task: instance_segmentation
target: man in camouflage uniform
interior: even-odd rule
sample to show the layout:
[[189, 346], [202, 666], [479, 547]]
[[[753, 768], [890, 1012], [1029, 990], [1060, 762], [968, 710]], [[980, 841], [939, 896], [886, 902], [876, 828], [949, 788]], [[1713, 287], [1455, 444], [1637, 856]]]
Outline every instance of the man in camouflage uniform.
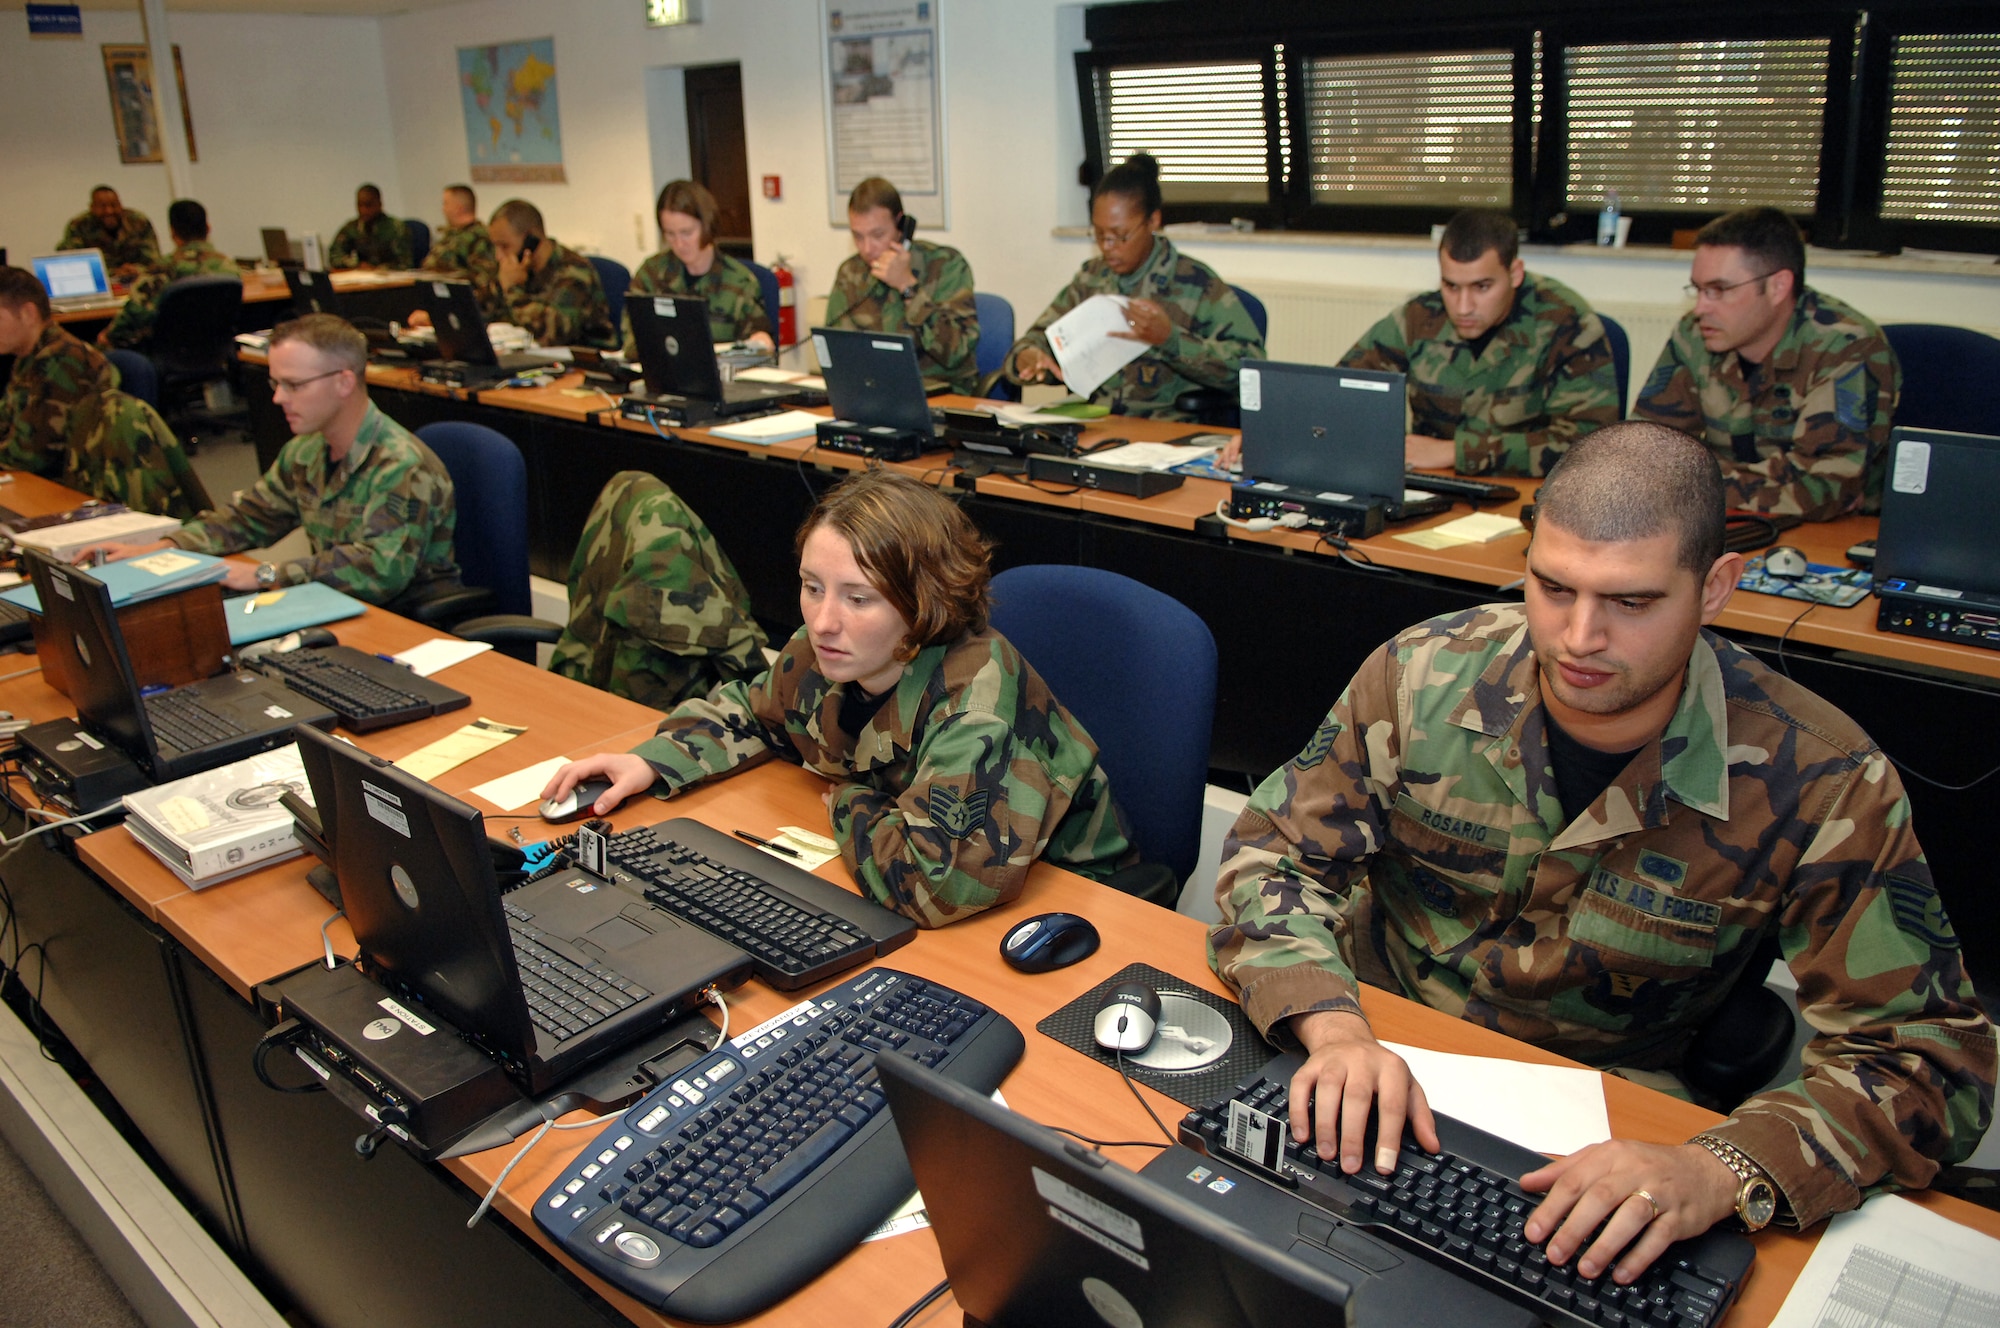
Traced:
[[1690, 285], [1696, 307], [1682, 319], [1641, 390], [1633, 414], [1704, 440], [1721, 465], [1733, 508], [1823, 520], [1875, 506], [1902, 374], [1893, 350], [1879, 327], [1847, 304], [1804, 285], [1805, 253], [1797, 227], [1776, 208], [1748, 208], [1714, 220], [1699, 231]]
[[101, 250], [110, 275], [118, 281], [127, 282], [153, 268], [161, 260], [153, 225], [144, 213], [123, 207], [116, 189], [101, 184], [92, 191], [90, 209], [68, 221], [58, 246], [59, 250], [94, 248]]
[[909, 335], [914, 340], [922, 376], [948, 383], [952, 391], [969, 394], [977, 389], [976, 351], [979, 333], [972, 271], [957, 249], [904, 236], [905, 215], [899, 193], [888, 181], [873, 176], [859, 184], [849, 197], [850, 231], [857, 251], [838, 268], [825, 313], [826, 327]]
[[616, 473], [601, 493], [588, 518], [568, 575], [570, 618], [556, 646], [550, 669], [567, 677], [665, 711], [726, 682], [751, 679], [763, 671], [766, 638], [752, 616], [749, 595], [728, 558], [699, 517], [663, 482], [642, 471]]
[[96, 396], [78, 410], [80, 439], [68, 449], [59, 479], [64, 485], [107, 502], [120, 503], [135, 511], [192, 520], [207, 506], [207, 492], [168, 426], [149, 403], [112, 389]]
[[413, 250], [408, 231], [402, 221], [384, 212], [380, 190], [372, 184], [364, 184], [356, 191], [357, 216], [343, 225], [334, 238], [328, 254], [328, 263], [332, 269], [374, 268], [404, 270], [414, 266]]
[[267, 546], [294, 529], [304, 529], [312, 546], [308, 556], [281, 564], [231, 565], [224, 583], [238, 591], [322, 581], [367, 602], [382, 605], [458, 579], [454, 552], [455, 508], [451, 479], [436, 455], [372, 404], [365, 388], [366, 338], [334, 315], [314, 314], [279, 325], [271, 334], [269, 366], [273, 391], [295, 433], [263, 476], [228, 507], [205, 513], [160, 542], [105, 546], [111, 557], [128, 557], [170, 546], [222, 555]]
[[168, 212], [170, 231], [177, 245], [159, 267], [139, 279], [115, 318], [98, 337], [100, 346], [138, 349], [150, 341], [164, 290], [172, 283], [183, 278], [199, 276], [228, 276], [241, 283], [241, 274], [235, 262], [215, 249], [208, 241], [209, 225], [204, 206], [192, 199], [175, 200]]
[[1799, 1079], [1746, 1100], [1726, 1122], [1678, 1148], [1622, 1141], [1592, 1146], [1523, 1178], [1529, 1192], [1549, 1191], [1524, 1233], [1556, 1265], [1582, 1253], [1577, 1274], [1634, 1276], [1673, 1240], [1701, 1232], [1739, 1205], [1738, 1162], [1776, 1187], [1780, 1219], [1809, 1226], [1883, 1186], [1919, 1188], [1975, 1146], [1991, 1115], [1996, 1051], [1918, 843], [1895, 767], [1845, 715], [1707, 630], [1741, 573], [1741, 555], [1723, 552], [1723, 483], [1700, 446], [1661, 427], [1632, 421], [1580, 440], [1542, 488], [1523, 604], [1495, 604], [1420, 623], [1367, 660], [1303, 751], [1261, 786], [1227, 839], [1217, 890], [1225, 921], [1210, 932], [1211, 958], [1258, 1027], [1311, 1053], [1293, 1082], [1294, 1134], [1352, 1174], [1364, 1165], [1360, 1124], [1376, 1101], [1384, 1140], [1399, 1138], [1406, 1118], [1427, 1148], [1438, 1146], [1432, 1118], [1404, 1063], [1373, 1040], [1356, 996], [1363, 981], [1594, 1066], [1672, 1071], [1696, 1028], [1717, 1008], [1770, 928], [1775, 928], [1814, 1035]]
[[1544, 475], [1574, 439], [1621, 418], [1613, 359], [1603, 324], [1580, 295], [1552, 278], [1528, 274], [1519, 256], [1515, 222], [1504, 213], [1467, 209], [1448, 223], [1439, 247], [1440, 289], [1416, 296], [1372, 327], [1341, 360], [1341, 366], [1405, 373], [1413, 429], [1406, 439], [1406, 460], [1413, 466], [1453, 468], [1466, 474]]
[[447, 186], [442, 192], [442, 211], [446, 225], [435, 234], [432, 245], [422, 264], [422, 271], [465, 276], [472, 286], [483, 316], [490, 322], [506, 321], [506, 303], [500, 292], [495, 248], [485, 225], [477, 217], [475, 192], [465, 184]]
[[506, 309], [506, 321], [526, 329], [542, 346], [583, 346], [601, 349], [616, 349], [619, 337], [610, 319], [608, 302], [598, 273], [585, 256], [547, 237], [539, 210], [522, 200], [510, 200], [495, 210], [488, 227], [498, 260], [498, 279]]
[[67, 451], [90, 427], [84, 410], [100, 394], [118, 386], [118, 372], [100, 351], [72, 336], [53, 321], [47, 294], [39, 280], [28, 270], [0, 266], [0, 354], [14, 356], [12, 372], [0, 402], [0, 466], [52, 477], [61, 472]]

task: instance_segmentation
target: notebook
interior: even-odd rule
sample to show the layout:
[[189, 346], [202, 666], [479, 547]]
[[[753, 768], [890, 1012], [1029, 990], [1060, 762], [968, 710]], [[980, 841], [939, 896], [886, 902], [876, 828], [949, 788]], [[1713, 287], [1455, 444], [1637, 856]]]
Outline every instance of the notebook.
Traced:
[[57, 313], [97, 307], [109, 308], [122, 303], [122, 297], [113, 294], [101, 250], [94, 248], [71, 250], [34, 258], [32, 262], [33, 271], [48, 292], [51, 306]]
[[489, 338], [486, 321], [471, 284], [461, 281], [419, 281], [415, 287], [420, 306], [426, 310], [432, 321], [441, 358], [488, 371], [480, 376], [496, 381], [523, 370], [544, 367], [556, 361], [553, 355], [529, 353], [497, 355]]
[[869, 428], [881, 427], [935, 437], [935, 427], [912, 337], [884, 333], [815, 328], [811, 334], [834, 418]]
[[722, 381], [719, 361], [710, 336], [707, 304], [704, 299], [680, 296], [650, 296], [634, 293], [627, 296], [625, 307], [632, 326], [647, 393], [652, 397], [681, 396], [710, 404], [719, 417], [764, 410], [793, 401], [801, 395], [796, 389], [773, 383]]
[[1275, 483], [1349, 499], [1381, 499], [1386, 520], [1410, 519], [1450, 509], [1453, 499], [1405, 487], [1406, 387], [1401, 373], [1261, 361], [1244, 363], [1239, 373], [1243, 480]]
[[[310, 582], [225, 600], [224, 606], [231, 645], [240, 646], [280, 636], [292, 631], [359, 616], [369, 607], [363, 602], [320, 582]], [[253, 600], [256, 604], [254, 611], [245, 611]]]

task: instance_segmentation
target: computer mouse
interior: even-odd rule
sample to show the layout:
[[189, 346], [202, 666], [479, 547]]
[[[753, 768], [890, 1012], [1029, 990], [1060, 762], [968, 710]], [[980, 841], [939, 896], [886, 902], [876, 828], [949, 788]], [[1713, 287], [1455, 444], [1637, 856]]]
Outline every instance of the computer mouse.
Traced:
[[295, 649], [311, 649], [333, 646], [338, 644], [337, 636], [331, 631], [323, 627], [313, 627], [300, 630], [296, 633], [297, 641]]
[[1808, 574], [1809, 567], [1806, 555], [1796, 547], [1780, 545], [1772, 548], [1765, 556], [1764, 569], [1768, 575], [1778, 579], [1791, 580], [1802, 578]]
[[1012, 967], [1025, 973], [1042, 973], [1069, 966], [1095, 953], [1100, 943], [1099, 931], [1087, 919], [1071, 913], [1055, 912], [1028, 918], [1007, 933], [1000, 945], [1000, 956]]
[[592, 813], [597, 800], [613, 786], [609, 781], [598, 779], [587, 779], [580, 782], [561, 798], [542, 801], [539, 805], [540, 815], [547, 821], [554, 823], [566, 822]]
[[1143, 1051], [1151, 1043], [1156, 1032], [1161, 1006], [1157, 993], [1147, 984], [1137, 981], [1125, 981], [1114, 986], [1107, 994], [1093, 1021], [1093, 1036], [1098, 1045], [1106, 1050], [1130, 1053]]

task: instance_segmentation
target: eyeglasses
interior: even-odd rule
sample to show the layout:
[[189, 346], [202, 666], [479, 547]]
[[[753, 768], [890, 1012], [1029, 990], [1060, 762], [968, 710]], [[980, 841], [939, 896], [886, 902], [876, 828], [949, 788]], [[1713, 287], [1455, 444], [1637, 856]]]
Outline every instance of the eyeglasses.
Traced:
[[1697, 299], [1704, 297], [1714, 300], [1720, 300], [1729, 292], [1745, 285], [1765, 280], [1774, 274], [1776, 269], [1762, 274], [1729, 283], [1713, 282], [1701, 285], [1690, 283], [1684, 285], [1683, 290], [1687, 296]]
[[281, 392], [295, 394], [306, 385], [350, 370], [342, 368], [299, 379], [286, 379], [272, 378], [269, 383], [274, 396]]
[[1143, 225], [1135, 225], [1122, 231], [1112, 232], [1093, 227], [1092, 232], [1094, 240], [1100, 248], [1112, 248], [1123, 247], [1135, 237], [1147, 231]]

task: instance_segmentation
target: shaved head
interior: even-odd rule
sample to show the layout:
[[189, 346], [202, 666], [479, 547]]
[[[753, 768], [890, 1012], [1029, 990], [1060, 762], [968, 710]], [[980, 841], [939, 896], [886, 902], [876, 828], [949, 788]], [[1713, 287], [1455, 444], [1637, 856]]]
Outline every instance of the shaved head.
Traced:
[[1576, 537], [1593, 542], [1624, 542], [1669, 533], [1677, 535], [1677, 563], [1703, 578], [1724, 551], [1726, 497], [1718, 465], [1706, 447], [1692, 437], [1649, 422], [1627, 421], [1592, 432], [1571, 446], [1542, 486], [1536, 500], [1536, 526], [1551, 522]]

